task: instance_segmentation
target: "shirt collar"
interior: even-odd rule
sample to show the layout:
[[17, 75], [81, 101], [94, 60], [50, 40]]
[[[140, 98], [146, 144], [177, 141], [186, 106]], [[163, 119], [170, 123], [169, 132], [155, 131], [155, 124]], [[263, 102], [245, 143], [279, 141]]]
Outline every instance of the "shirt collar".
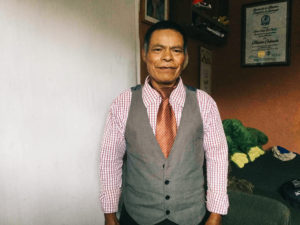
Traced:
[[[150, 78], [151, 77], [147, 76], [145, 83], [143, 87], [143, 93], [142, 91], [143, 99], [144, 103], [147, 108], [151, 103], [153, 103], [157, 101], [161, 101], [161, 97], [159, 93], [153, 88], [152, 88], [150, 84], [149, 85]], [[182, 107], [184, 106], [184, 104], [186, 93], [182, 80], [180, 76], [177, 86], [172, 92], [169, 100], [171, 105], [175, 105], [175, 104]]]

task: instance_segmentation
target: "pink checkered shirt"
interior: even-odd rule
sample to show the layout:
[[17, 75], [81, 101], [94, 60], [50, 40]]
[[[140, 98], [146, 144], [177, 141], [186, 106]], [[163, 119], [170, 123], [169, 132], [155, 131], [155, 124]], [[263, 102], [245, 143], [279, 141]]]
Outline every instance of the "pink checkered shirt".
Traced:
[[[227, 214], [229, 204], [227, 192], [228, 156], [228, 149], [225, 135], [224, 134], [222, 123], [217, 106], [213, 99], [203, 91], [197, 89], [197, 97], [203, 122], [204, 132], [204, 145], [207, 167], [207, 183], [208, 187], [206, 199], [206, 204], [208, 211], [220, 214]], [[102, 187], [100, 198], [102, 209], [104, 213], [110, 213], [117, 212], [119, 199], [121, 193], [122, 179], [121, 180], [123, 159], [126, 147], [124, 136], [131, 100], [131, 90], [128, 89], [117, 97], [111, 106], [106, 124], [100, 156], [100, 179]], [[155, 134], [157, 112], [162, 99], [157, 91], [152, 88], [149, 84], [149, 78], [147, 78], [142, 90], [142, 96], [145, 107], [146, 106], [150, 124]], [[178, 85], [171, 94], [169, 101], [174, 111], [178, 128], [179, 126], [186, 95], [185, 88], [180, 78]]]

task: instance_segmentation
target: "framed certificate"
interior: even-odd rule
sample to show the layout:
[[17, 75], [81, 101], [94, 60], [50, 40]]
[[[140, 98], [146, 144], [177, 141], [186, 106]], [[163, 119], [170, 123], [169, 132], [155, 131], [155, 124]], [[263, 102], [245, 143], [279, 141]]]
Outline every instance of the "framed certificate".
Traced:
[[291, 4], [290, 0], [271, 0], [267, 1], [242, 5], [242, 30], [241, 63], [242, 66], [262, 66], [285, 65], [289, 65], [290, 61], [290, 44]]

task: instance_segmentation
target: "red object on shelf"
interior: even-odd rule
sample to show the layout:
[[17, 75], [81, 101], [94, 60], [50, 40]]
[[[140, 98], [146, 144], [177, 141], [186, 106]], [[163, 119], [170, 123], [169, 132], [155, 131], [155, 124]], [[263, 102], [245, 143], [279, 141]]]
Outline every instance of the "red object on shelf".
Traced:
[[203, 2], [205, 0], [193, 0], [193, 2], [191, 3], [195, 4]]
[[210, 9], [212, 8], [211, 4], [205, 0], [193, 0], [193, 3], [192, 1], [193, 6], [198, 7]]

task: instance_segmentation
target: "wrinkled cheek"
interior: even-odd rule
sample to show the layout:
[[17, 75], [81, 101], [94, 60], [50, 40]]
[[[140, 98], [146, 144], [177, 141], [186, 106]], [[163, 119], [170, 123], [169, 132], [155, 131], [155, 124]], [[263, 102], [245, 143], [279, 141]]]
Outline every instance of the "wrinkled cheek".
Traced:
[[150, 65], [148, 65], [147, 68], [148, 72], [153, 72], [154, 70], [154, 66]]
[[176, 72], [177, 75], [181, 73], [182, 69], [181, 65], [180, 68], [179, 66]]

